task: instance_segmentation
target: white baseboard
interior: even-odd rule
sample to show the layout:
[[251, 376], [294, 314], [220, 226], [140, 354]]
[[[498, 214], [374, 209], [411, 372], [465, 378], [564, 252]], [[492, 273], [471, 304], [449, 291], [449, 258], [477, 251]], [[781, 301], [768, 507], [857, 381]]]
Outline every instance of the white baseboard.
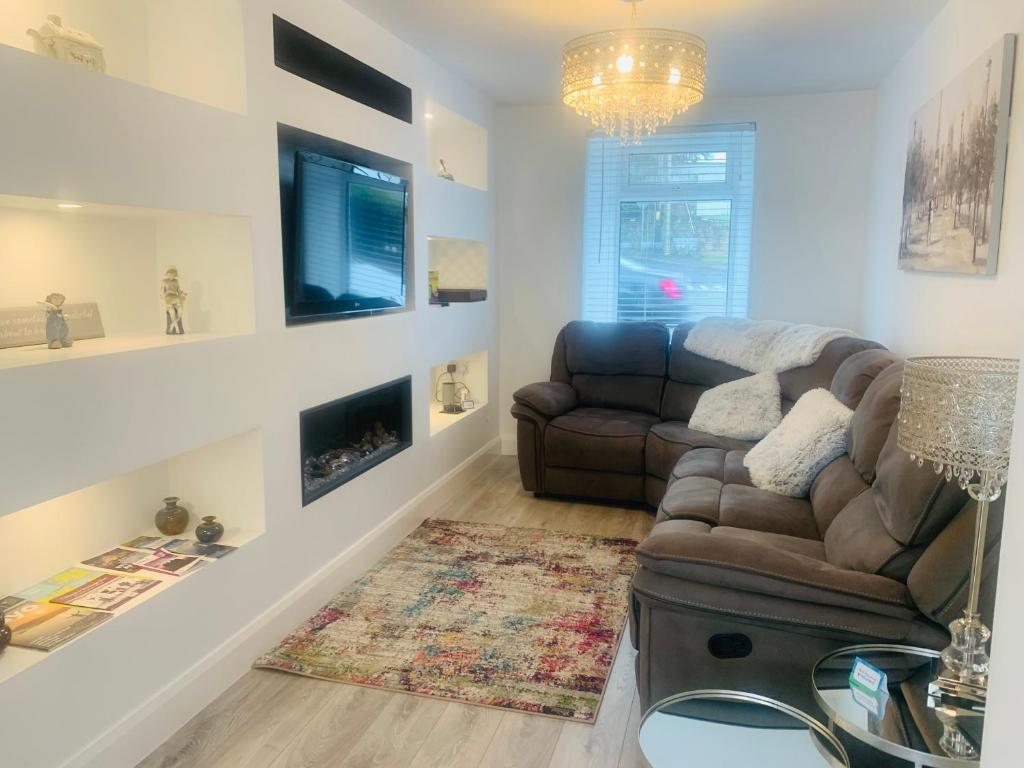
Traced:
[[501, 451], [502, 455], [517, 456], [517, 439], [515, 435], [502, 435], [500, 439], [501, 441]]
[[[128, 716], [119, 721], [64, 763], [61, 768], [130, 768], [146, 757], [251, 668], [251, 661], [299, 624], [338, 592], [338, 584], [347, 584], [356, 579], [428, 517], [432, 511], [431, 498], [477, 462], [489, 455], [497, 454], [503, 440], [496, 437], [400, 508], [380, 524], [290, 591], [230, 638], [154, 695]], [[468, 473], [465, 482], [476, 476]]]

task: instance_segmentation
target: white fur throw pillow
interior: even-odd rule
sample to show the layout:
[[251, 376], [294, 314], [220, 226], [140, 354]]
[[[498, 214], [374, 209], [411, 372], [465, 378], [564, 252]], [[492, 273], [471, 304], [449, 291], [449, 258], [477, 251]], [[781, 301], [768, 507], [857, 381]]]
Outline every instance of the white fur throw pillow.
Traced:
[[760, 440], [779, 425], [782, 419], [780, 384], [776, 375], [769, 372], [742, 378], [722, 384], [706, 391], [700, 396], [689, 422], [690, 428], [721, 436], [744, 440]]
[[854, 412], [841, 403], [828, 390], [819, 388], [805, 393], [776, 428], [745, 455], [744, 462], [756, 487], [792, 497], [806, 497], [816, 474], [847, 449], [847, 431]]

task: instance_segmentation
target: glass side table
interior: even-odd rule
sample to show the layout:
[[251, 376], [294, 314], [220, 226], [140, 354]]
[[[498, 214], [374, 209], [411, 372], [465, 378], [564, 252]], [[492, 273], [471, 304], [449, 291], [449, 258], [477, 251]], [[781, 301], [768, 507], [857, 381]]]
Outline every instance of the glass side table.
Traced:
[[[855, 646], [829, 654], [819, 661], [813, 672], [814, 696], [827, 718], [830, 728], [855, 753], [859, 751], [846, 739], [849, 737], [891, 757], [886, 764], [935, 768], [977, 768], [978, 760], [951, 756], [941, 745], [945, 729], [937, 711], [928, 707], [928, 684], [938, 676], [942, 666], [938, 651], [903, 646], [879, 644]], [[858, 657], [887, 674], [886, 695], [874, 702], [856, 693], [849, 683], [850, 673]], [[950, 726], [980, 754], [984, 715], [957, 718]]]
[[814, 718], [788, 705], [759, 695], [728, 691], [704, 690], [675, 695], [655, 704], [643, 717], [639, 732], [639, 743], [644, 756], [652, 768], [705, 768], [709, 766], [772, 768], [849, 768], [849, 760], [839, 740]]

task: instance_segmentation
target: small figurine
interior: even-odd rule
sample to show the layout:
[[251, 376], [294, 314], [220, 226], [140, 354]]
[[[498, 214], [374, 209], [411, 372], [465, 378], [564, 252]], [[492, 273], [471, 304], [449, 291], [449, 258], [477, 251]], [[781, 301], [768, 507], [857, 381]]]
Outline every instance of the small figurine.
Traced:
[[172, 266], [167, 269], [164, 277], [161, 282], [161, 289], [166, 311], [166, 335], [181, 335], [185, 333], [183, 326], [183, 307], [188, 294], [182, 290], [179, 282], [177, 269]]
[[438, 173], [439, 177], [449, 181], [455, 181], [454, 175], [450, 173], [447, 168], [444, 160], [440, 158], [440, 169]]
[[62, 308], [66, 300], [65, 296], [59, 293], [50, 293], [44, 301], [39, 303], [46, 313], [46, 336], [49, 349], [58, 349], [71, 347], [73, 343], [69, 333], [69, 328]]

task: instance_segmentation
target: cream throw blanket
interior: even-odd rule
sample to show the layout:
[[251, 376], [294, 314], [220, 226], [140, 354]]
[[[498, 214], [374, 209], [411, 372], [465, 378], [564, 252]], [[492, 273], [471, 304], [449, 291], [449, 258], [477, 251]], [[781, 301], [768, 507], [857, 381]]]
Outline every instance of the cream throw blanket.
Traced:
[[813, 364], [827, 344], [835, 339], [857, 335], [849, 330], [783, 322], [724, 318], [708, 318], [695, 323], [683, 345], [688, 351], [756, 373], [768, 372], [777, 374], [788, 370]]

